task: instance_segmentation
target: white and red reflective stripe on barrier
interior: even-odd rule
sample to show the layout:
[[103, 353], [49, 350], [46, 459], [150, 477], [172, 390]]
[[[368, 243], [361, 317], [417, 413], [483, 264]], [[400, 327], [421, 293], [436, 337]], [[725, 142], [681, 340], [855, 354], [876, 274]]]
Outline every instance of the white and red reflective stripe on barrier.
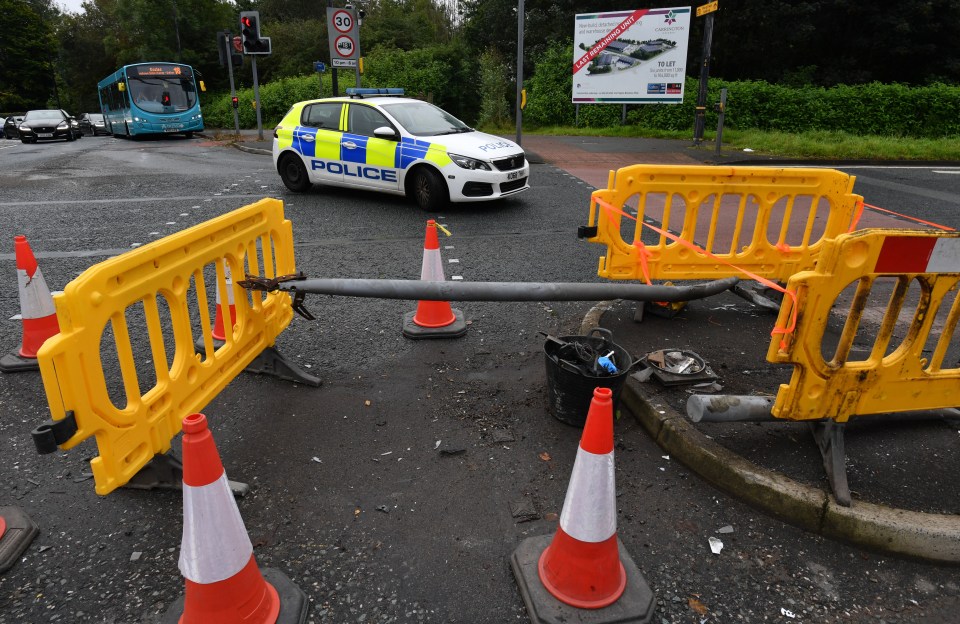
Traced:
[[[233, 288], [232, 287], [233, 284], [231, 271], [228, 263], [224, 260], [225, 285], [227, 292], [227, 301], [228, 305], [232, 306], [235, 304]], [[216, 303], [221, 304], [221, 294], [218, 279], [217, 283], [216, 294]]]
[[616, 502], [614, 456], [613, 451], [603, 454], [595, 454], [578, 447], [577, 455], [560, 517], [560, 528], [571, 537], [580, 541], [594, 543], [603, 542], [616, 534]]
[[910, 236], [889, 236], [885, 238], [874, 269], [875, 273], [960, 273], [960, 237]]
[[209, 584], [225, 580], [234, 576], [248, 564], [253, 554], [253, 548], [224, 473], [215, 481], [205, 486], [191, 486], [183, 483], [184, 525], [179, 564], [179, 569], [185, 578], [196, 583]]
[[50, 291], [47, 287], [40, 268], [35, 262], [32, 272], [21, 268], [17, 268], [18, 284], [22, 319], [26, 320], [42, 318], [55, 315], [55, 308]]

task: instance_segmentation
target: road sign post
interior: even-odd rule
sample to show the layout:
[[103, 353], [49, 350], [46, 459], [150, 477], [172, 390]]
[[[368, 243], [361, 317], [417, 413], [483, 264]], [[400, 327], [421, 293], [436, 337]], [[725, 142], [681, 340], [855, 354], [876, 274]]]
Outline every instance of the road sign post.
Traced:
[[[359, 48], [359, 34], [358, 25], [355, 14], [352, 8], [335, 8], [328, 5], [327, 12], [327, 25], [331, 64], [335, 78], [337, 67], [347, 67], [356, 68], [357, 74], [357, 83], [359, 86], [359, 70], [358, 66]], [[336, 78], [334, 79], [334, 96], [338, 95]]]
[[318, 74], [318, 76], [320, 87], [319, 95], [322, 97], [323, 86], [322, 75], [325, 72], [326, 66], [322, 61], [316, 61], [314, 64], [314, 69]]

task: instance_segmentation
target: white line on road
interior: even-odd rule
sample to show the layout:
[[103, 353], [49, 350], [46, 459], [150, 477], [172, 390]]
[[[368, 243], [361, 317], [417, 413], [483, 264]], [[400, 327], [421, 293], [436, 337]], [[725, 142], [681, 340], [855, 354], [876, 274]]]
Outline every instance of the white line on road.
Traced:
[[[202, 196], [187, 196], [185, 197], [143, 197], [85, 200], [61, 200], [27, 201], [0, 202], [0, 207], [27, 206], [63, 205], [72, 204], [97, 204], [130, 203], [182, 201], [193, 201], [202, 200], [208, 202], [213, 198]], [[224, 200], [247, 199], [252, 198], [262, 199], [264, 195], [256, 194], [240, 194], [217, 197], [217, 201]]]

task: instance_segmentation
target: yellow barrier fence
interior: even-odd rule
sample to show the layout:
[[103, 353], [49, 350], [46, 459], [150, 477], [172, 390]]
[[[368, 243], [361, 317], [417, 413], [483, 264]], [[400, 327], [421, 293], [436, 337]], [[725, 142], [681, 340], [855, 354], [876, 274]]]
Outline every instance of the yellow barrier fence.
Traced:
[[[960, 407], [960, 334], [956, 333], [960, 310], [960, 234], [929, 231], [863, 230], [838, 237], [826, 245], [815, 269], [798, 273], [789, 279], [786, 290], [796, 291], [799, 310], [794, 334], [783, 340], [775, 334], [767, 353], [767, 361], [795, 365], [790, 384], [781, 385], [771, 412], [777, 418], [792, 420], [815, 420], [827, 418], [842, 424], [852, 416]], [[828, 340], [828, 324], [833, 309], [846, 319], [838, 340]], [[793, 303], [785, 297], [776, 326], [783, 329], [790, 321]], [[871, 322], [870, 311], [878, 308], [884, 311]]]
[[[823, 242], [853, 229], [864, 199], [852, 192], [854, 177], [836, 170], [808, 168], [730, 167], [659, 165], [636, 165], [611, 171], [607, 188], [592, 192], [589, 225], [597, 228], [586, 240], [606, 245], [606, 254], [599, 259], [598, 275], [610, 279], [671, 279], [713, 279], [741, 274], [731, 264], [766, 279], [784, 281], [796, 272], [813, 267]], [[657, 221], [656, 243], [644, 244], [641, 240], [642, 229]], [[711, 253], [712, 258], [694, 250], [693, 244]], [[676, 241], [667, 235], [675, 231]]]
[[[271, 278], [295, 272], [291, 221], [284, 219], [282, 201], [265, 199], [95, 265], [75, 279], [54, 299], [61, 332], [45, 343], [37, 354], [54, 425], [67, 418], [75, 420], [76, 432], [66, 440], [55, 440], [65, 450], [95, 435], [100, 455], [90, 462], [98, 494], [104, 495], [127, 483], [152, 458], [169, 450], [172, 438], [181, 431], [181, 418], [200, 410], [265, 349], [271, 345], [292, 320], [292, 304], [288, 293], [249, 292], [233, 284], [234, 323], [225, 315], [225, 339], [219, 347], [212, 337], [215, 289], [219, 288], [224, 302], [228, 301], [225, 263], [234, 277], [250, 274]], [[104, 368], [119, 365], [120, 382]], [[195, 341], [203, 346], [201, 354], [195, 351]]]

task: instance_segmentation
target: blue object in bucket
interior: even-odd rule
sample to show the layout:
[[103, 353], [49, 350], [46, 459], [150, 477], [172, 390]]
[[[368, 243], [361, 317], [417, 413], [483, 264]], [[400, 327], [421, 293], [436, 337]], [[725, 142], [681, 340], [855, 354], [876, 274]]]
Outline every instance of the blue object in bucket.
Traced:
[[610, 373], [615, 374], [619, 372], [616, 366], [610, 358], [615, 354], [612, 350], [604, 356], [598, 357], [597, 363], [605, 370]]

